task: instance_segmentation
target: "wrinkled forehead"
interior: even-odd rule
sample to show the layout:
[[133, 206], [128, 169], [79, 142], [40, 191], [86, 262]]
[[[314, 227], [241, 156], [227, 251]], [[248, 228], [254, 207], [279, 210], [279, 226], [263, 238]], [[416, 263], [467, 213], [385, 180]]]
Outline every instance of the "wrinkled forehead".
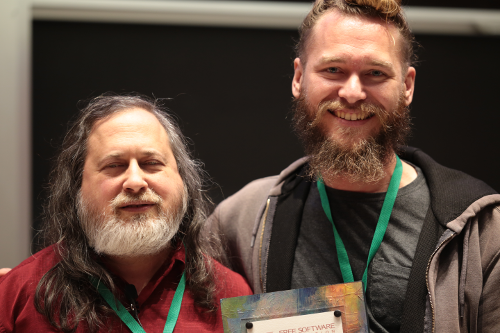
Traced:
[[120, 133], [121, 134], [127, 133], [139, 135], [139, 134], [153, 137], [157, 136], [163, 139], [168, 146], [169, 144], [169, 136], [164, 126], [154, 113], [141, 108], [129, 108], [117, 111], [104, 118], [97, 121], [92, 126], [89, 138], [96, 134], [105, 135]]
[[165, 128], [154, 114], [143, 109], [136, 108], [122, 110], [111, 115], [96, 122], [93, 126], [87, 141], [87, 158], [94, 152], [103, 152], [107, 150], [120, 149], [126, 149], [136, 142], [140, 142], [144, 145], [143, 149], [149, 148], [158, 150], [167, 155], [173, 154], [170, 143], [170, 138]]

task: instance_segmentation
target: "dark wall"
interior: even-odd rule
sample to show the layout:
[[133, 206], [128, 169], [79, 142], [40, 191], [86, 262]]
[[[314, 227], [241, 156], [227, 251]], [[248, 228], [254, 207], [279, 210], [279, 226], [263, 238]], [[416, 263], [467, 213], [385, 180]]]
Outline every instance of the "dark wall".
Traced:
[[[212, 186], [211, 194], [216, 202], [230, 195], [253, 179], [277, 173], [295, 159], [301, 156], [301, 149], [289, 126], [290, 84], [293, 72], [293, 39], [297, 37], [294, 31], [276, 30], [83, 23], [35, 21], [33, 25], [33, 151], [34, 217], [40, 216], [41, 190], [67, 122], [77, 111], [77, 101], [96, 96], [106, 91], [125, 92], [135, 91], [160, 98], [173, 98], [165, 103], [178, 115], [183, 132], [192, 139], [196, 157], [204, 162], [207, 170], [220, 187]], [[409, 143], [428, 151], [437, 161], [485, 180], [495, 188], [500, 190], [500, 179], [497, 175], [500, 163], [496, 148], [500, 143], [500, 115], [497, 111], [497, 78], [500, 74], [500, 64], [497, 59], [500, 49], [500, 39], [495, 37], [416, 36], [422, 46], [417, 74], [417, 86], [412, 111], [414, 118], [414, 133]]]
[[500, 114], [498, 110], [498, 95], [499, 84], [497, 78], [500, 74], [500, 64], [497, 57], [500, 52], [500, 37], [416, 36], [421, 45], [420, 56], [421, 61], [417, 68], [416, 88], [412, 110], [414, 121], [414, 134], [409, 143], [420, 147], [430, 154], [437, 161], [449, 167], [461, 170], [487, 182], [498, 191], [500, 190], [500, 179], [498, 172], [500, 165], [500, 156], [497, 151], [500, 140]]

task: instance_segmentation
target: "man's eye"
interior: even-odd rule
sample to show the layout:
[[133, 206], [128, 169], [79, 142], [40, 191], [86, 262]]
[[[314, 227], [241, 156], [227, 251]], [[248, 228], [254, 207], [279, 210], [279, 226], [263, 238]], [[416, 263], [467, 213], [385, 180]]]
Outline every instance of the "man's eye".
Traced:
[[327, 69], [328, 72], [333, 73], [338, 73], [339, 71], [340, 70], [336, 67], [331, 67]]
[[160, 163], [156, 161], [149, 161], [144, 163], [146, 165], [157, 165]]
[[377, 70], [373, 70], [372, 72], [371, 70], [371, 75], [376, 76], [382, 76], [385, 74], [381, 71]]

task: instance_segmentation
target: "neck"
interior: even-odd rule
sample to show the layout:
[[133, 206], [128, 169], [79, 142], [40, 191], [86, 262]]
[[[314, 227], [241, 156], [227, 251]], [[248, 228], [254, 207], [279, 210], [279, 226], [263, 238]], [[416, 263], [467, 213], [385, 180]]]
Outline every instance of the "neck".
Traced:
[[[341, 190], [354, 192], [373, 193], [386, 192], [388, 188], [396, 163], [395, 154], [384, 167], [385, 175], [381, 180], [373, 183], [357, 182], [351, 182], [348, 178], [340, 177], [326, 177], [323, 179], [326, 186], [336, 189]], [[404, 161], [402, 161], [403, 168], [403, 172], [399, 188], [401, 188], [407, 185], [417, 178], [417, 173], [415, 169]]]
[[135, 286], [138, 294], [139, 294], [166, 260], [170, 254], [171, 250], [170, 248], [166, 248], [166, 249], [156, 254], [150, 255], [129, 257], [119, 256], [108, 256], [104, 259], [104, 263], [109, 270], [126, 281], [126, 282]]

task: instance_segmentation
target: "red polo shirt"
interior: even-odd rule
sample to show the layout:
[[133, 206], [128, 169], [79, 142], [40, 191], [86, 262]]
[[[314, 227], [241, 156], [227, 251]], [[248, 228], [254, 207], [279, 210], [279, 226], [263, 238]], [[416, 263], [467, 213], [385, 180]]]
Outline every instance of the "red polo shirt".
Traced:
[[[0, 280], [0, 332], [60, 332], [50, 325], [46, 318], [36, 311], [34, 304], [35, 289], [42, 276], [58, 262], [59, 258], [52, 245], [25, 260]], [[185, 265], [184, 247], [180, 246], [170, 259], [166, 261], [139, 295], [137, 301], [140, 312], [139, 319], [146, 333], [163, 332], [170, 305]], [[203, 310], [195, 306], [191, 293], [186, 288], [174, 333], [193, 332], [199, 333], [208, 332], [223, 332], [221, 313], [219, 308], [216, 315], [207, 315]], [[217, 299], [253, 294], [250, 288], [242, 277], [214, 261], [218, 294]], [[105, 321], [106, 325], [98, 332], [108, 332], [111, 326], [113, 332], [131, 332], [117, 316], [113, 315]], [[76, 332], [87, 332], [86, 325], [80, 324]], [[117, 280], [118, 285], [122, 284]]]

